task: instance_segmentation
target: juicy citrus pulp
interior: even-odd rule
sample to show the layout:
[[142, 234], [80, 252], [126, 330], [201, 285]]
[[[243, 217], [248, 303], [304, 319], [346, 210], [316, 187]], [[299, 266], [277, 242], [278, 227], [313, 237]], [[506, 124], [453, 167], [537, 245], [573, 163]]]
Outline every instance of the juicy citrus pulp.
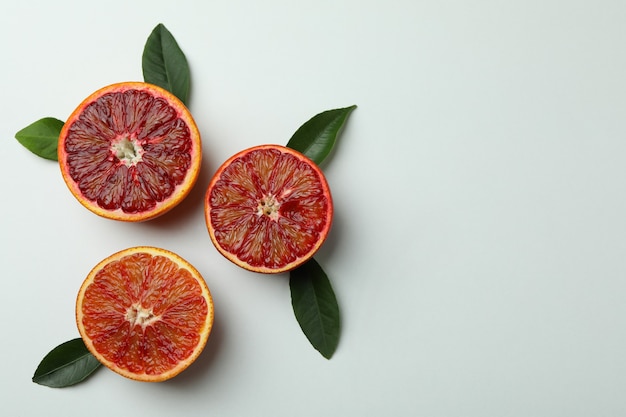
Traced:
[[256, 272], [275, 273], [291, 270], [309, 259], [319, 248], [326, 238], [331, 226], [333, 211], [331, 194], [323, 173], [310, 159], [295, 150], [279, 145], [263, 145], [241, 151], [227, 160], [217, 171], [210, 183], [205, 197], [205, 217], [211, 239], [219, 252], [237, 265]]
[[144, 381], [163, 381], [176, 375], [189, 366], [197, 357], [205, 346], [211, 330], [214, 316], [212, 299], [208, 287], [199, 272], [190, 264], [179, 256], [163, 249], [151, 247], [135, 247], [121, 251], [106, 258], [93, 268], [83, 283], [77, 296], [76, 315], [78, 329], [89, 351], [103, 364], [119, 374], [132, 379]]
[[150, 84], [138, 82], [124, 82], [102, 88], [85, 99], [68, 118], [59, 136], [58, 157], [63, 177], [72, 194], [86, 207], [95, 213], [104, 217], [128, 221], [140, 221], [153, 218], [166, 212], [180, 202], [188, 193], [196, 181], [201, 161], [201, 143], [199, 131], [190, 113], [183, 103], [166, 90]]

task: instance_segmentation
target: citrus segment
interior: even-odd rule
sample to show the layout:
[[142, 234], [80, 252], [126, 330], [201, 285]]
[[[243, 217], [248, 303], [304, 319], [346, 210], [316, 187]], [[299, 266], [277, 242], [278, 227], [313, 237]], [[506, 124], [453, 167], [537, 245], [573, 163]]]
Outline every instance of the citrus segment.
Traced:
[[211, 296], [204, 280], [194, 267], [174, 253], [162, 249], [150, 247], [137, 247], [124, 250], [108, 257], [93, 268], [81, 287], [77, 298], [76, 311], [78, 329], [88, 349], [101, 362], [114, 371], [128, 378], [144, 381], [162, 381], [177, 375], [191, 364], [205, 347], [213, 322], [213, 305]]
[[111, 85], [98, 90], [82, 102], [65, 123], [59, 138], [58, 155], [63, 177], [74, 196], [87, 208], [103, 217], [128, 221], [148, 220], [164, 213], [180, 202], [188, 193], [197, 179], [201, 158], [200, 136], [196, 125], [189, 111], [180, 100], [162, 88], [147, 83], [126, 82]]
[[309, 259], [319, 248], [326, 238], [332, 222], [333, 208], [329, 187], [321, 170], [309, 159], [295, 150], [279, 145], [262, 145], [242, 151], [228, 159], [217, 171], [209, 185], [205, 200], [205, 217], [210, 236], [217, 249], [229, 260], [249, 270], [266, 273], [276, 273], [291, 270]]

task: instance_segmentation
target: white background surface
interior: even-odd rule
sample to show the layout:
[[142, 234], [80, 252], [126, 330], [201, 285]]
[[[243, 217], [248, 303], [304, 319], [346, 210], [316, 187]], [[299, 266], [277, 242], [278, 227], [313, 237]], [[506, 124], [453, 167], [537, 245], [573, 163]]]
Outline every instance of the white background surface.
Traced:
[[[626, 256], [624, 174], [626, 146], [626, 2], [605, 0], [425, 1], [318, 0], [214, 1], [111, 1], [95, 3], [59, 0], [8, 2], [0, 13], [1, 175], [2, 180], [0, 278], [2, 329], [0, 387], [2, 416], [131, 416], [614, 416], [626, 414]], [[108, 83], [141, 79], [141, 53], [150, 31], [163, 22], [183, 48], [192, 70], [191, 108], [204, 138], [204, 161], [199, 182], [184, 203], [162, 218], [142, 224], [121, 224], [97, 217], [80, 206], [65, 187], [56, 164], [32, 155], [13, 139], [16, 131], [45, 115], [65, 119], [85, 96]], [[310, 346], [293, 318], [286, 275], [267, 277], [243, 271], [222, 258], [211, 244], [203, 219], [203, 194], [213, 172], [228, 156], [250, 145], [285, 142], [304, 121], [322, 110], [358, 104], [325, 171], [334, 194], [336, 217], [330, 238], [317, 257], [332, 280], [342, 312], [343, 333], [336, 355], [328, 362]], [[77, 336], [73, 305], [80, 283], [95, 263], [117, 250], [136, 245], [157, 245], [181, 254], [202, 272], [216, 300], [216, 326], [205, 351], [193, 366], [175, 379], [161, 384], [139, 384], [102, 369], [75, 388], [54, 390], [30, 381], [39, 360], [55, 345]]]

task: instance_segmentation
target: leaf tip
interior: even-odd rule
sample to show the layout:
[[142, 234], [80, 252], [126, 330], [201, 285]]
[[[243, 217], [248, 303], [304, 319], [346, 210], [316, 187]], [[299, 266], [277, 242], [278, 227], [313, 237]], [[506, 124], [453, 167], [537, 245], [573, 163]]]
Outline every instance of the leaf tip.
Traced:
[[320, 352], [320, 353], [326, 360], [330, 360], [334, 354], [334, 350], [333, 352]]

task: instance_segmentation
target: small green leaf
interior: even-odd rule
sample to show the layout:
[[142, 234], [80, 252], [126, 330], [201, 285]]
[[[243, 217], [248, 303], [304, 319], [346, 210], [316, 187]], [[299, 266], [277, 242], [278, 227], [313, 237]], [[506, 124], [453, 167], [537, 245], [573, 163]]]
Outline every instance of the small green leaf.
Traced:
[[179, 98], [183, 103], [187, 102], [190, 89], [190, 73], [188, 63], [184, 54], [173, 36], [163, 24], [158, 24], [153, 30], [148, 38], [144, 48], [142, 59], [142, 65], [144, 80], [145, 82], [157, 85], [167, 90]]
[[15, 138], [25, 147], [35, 154], [43, 158], [56, 161], [58, 160], [57, 153], [58, 141], [59, 135], [64, 124], [64, 122], [55, 118], [47, 117], [39, 120], [22, 129], [15, 134]]
[[35, 383], [55, 388], [60, 388], [73, 385], [82, 381], [102, 365], [88, 350], [81, 338], [76, 338], [64, 343], [56, 347], [45, 356], [38, 366], [32, 379]]
[[339, 340], [340, 328], [340, 320], [339, 309], [335, 295], [328, 277], [321, 267], [313, 258], [290, 273], [290, 286], [293, 309], [297, 320], [303, 332], [315, 349], [319, 351], [325, 358], [330, 359], [335, 351]]
[[349, 107], [325, 111], [315, 116], [305, 123], [296, 131], [287, 144], [286, 146], [301, 152], [317, 164], [320, 165], [329, 154], [334, 146], [340, 130], [346, 121], [351, 112], [357, 107], [354, 105]]

